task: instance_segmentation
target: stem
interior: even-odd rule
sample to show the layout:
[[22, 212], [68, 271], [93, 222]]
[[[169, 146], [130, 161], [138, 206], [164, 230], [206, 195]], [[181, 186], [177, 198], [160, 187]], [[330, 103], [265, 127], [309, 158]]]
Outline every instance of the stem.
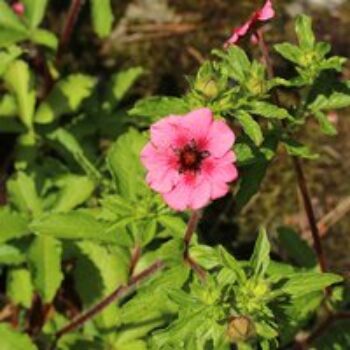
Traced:
[[95, 316], [112, 303], [118, 299], [124, 296], [130, 292], [135, 288], [138, 283], [152, 275], [164, 267], [164, 263], [161, 261], [157, 261], [149, 267], [133, 277], [131, 277], [129, 281], [126, 285], [120, 286], [114, 291], [90, 309], [74, 318], [71, 322], [56, 332], [54, 342], [51, 347], [51, 350], [55, 349], [57, 342], [62, 336], [82, 326], [85, 322], [89, 320]]
[[[311, 199], [306, 182], [303, 169], [300, 161], [296, 156], [292, 156], [293, 165], [296, 173], [297, 177], [298, 186], [302, 196], [304, 207], [308, 221], [313, 240], [315, 252], [316, 252], [319, 265], [322, 272], [324, 272], [327, 270], [327, 266], [325, 256], [323, 250], [321, 240], [321, 236], [317, 224]], [[274, 79], [274, 72], [272, 63], [270, 58], [268, 45], [265, 42], [262, 29], [258, 29], [257, 33], [259, 46], [263, 56], [264, 61], [266, 65], [269, 79]], [[275, 103], [279, 106], [281, 105], [277, 94], [274, 90], [272, 94]]]
[[203, 269], [190, 257], [189, 252], [189, 248], [192, 237], [196, 229], [202, 213], [201, 212], [200, 210], [193, 210], [190, 218], [188, 222], [184, 237], [184, 251], [183, 256], [185, 261], [194, 271], [198, 276], [201, 280], [203, 282], [204, 282], [206, 277], [206, 273], [204, 269]]
[[59, 64], [63, 51], [66, 47], [71, 39], [71, 35], [78, 17], [81, 8], [84, 3], [85, 0], [71, 0], [71, 3], [63, 29], [60, 38], [59, 45], [56, 57], [56, 64]]

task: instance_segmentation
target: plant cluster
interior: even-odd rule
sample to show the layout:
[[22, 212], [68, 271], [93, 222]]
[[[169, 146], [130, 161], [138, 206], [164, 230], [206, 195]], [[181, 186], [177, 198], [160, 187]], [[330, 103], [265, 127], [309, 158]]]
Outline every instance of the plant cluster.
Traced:
[[[318, 233], [300, 159], [313, 159], [320, 156], [298, 140], [298, 131], [308, 126], [310, 120], [317, 121], [322, 133], [334, 135], [336, 130], [327, 113], [350, 105], [350, 84], [338, 78], [346, 59], [329, 55], [331, 48], [328, 43], [316, 41], [309, 16], [301, 15], [294, 21], [298, 42], [274, 44], [274, 51], [287, 61], [294, 73], [291, 78], [275, 77], [261, 23], [251, 23], [241, 36], [252, 32], [260, 47], [263, 59], [253, 59], [233, 41], [213, 51], [212, 58], [201, 65], [196, 75], [189, 78], [189, 91], [182, 97], [154, 96], [139, 100], [132, 107], [123, 102], [127, 94], [143, 73], [142, 67], [135, 67], [115, 73], [105, 82], [95, 76], [61, 70], [60, 59], [69, 45], [69, 38], [81, 6], [80, 1], [73, 0], [60, 39], [51, 31], [40, 28], [48, 3], [44, 0], [23, 0], [21, 9], [0, 0], [0, 74], [2, 93], [0, 101], [0, 132], [16, 134], [16, 146], [7, 156], [6, 202], [0, 209], [0, 274], [4, 285], [1, 289], [0, 337], [2, 349], [94, 349], [137, 350], [204, 349], [227, 350], [235, 346], [239, 349], [277, 349], [297, 344], [300, 348], [345, 349], [350, 346], [349, 300], [343, 277], [329, 272]], [[234, 197], [237, 214], [257, 191], [272, 161], [278, 161], [279, 152], [286, 152], [292, 157], [314, 240], [314, 250], [291, 228], [278, 228], [278, 243], [284, 246], [292, 263], [270, 258], [271, 246], [265, 229], [261, 227], [250, 260], [237, 260], [225, 247], [204, 245], [194, 234], [205, 206], [211, 201], [228, 193]], [[101, 38], [109, 33], [113, 18], [109, 0], [91, 0], [93, 27]], [[280, 101], [279, 91], [289, 91], [298, 96], [297, 102], [286, 105]], [[274, 16], [271, 12], [266, 18], [257, 12], [252, 18], [261, 22]], [[309, 329], [309, 336], [296, 340], [296, 335], [303, 329]], [[172, 175], [167, 178], [168, 162], [173, 162]]]

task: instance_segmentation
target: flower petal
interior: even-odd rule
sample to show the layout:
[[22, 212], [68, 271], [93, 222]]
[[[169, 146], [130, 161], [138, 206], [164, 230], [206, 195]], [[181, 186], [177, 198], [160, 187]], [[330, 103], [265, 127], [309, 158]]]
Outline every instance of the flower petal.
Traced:
[[257, 12], [256, 19], [260, 21], [266, 21], [274, 17], [275, 16], [275, 12], [272, 5], [272, 1], [271, 0], [267, 0], [262, 8], [258, 11]]
[[191, 193], [189, 200], [189, 206], [190, 208], [195, 210], [201, 208], [205, 206], [210, 202], [211, 192], [211, 186], [209, 181], [202, 177], [201, 176], [202, 179], [194, 188]]
[[151, 142], [159, 148], [166, 148], [170, 146], [177, 148], [181, 147], [189, 142], [188, 134], [186, 130], [182, 126], [182, 116], [170, 116], [160, 120], [151, 126]]
[[207, 108], [201, 108], [193, 111], [189, 113], [184, 116], [181, 121], [183, 128], [187, 130], [190, 139], [194, 139], [199, 147], [201, 147], [201, 143], [206, 140], [207, 135], [213, 122], [213, 114], [211, 110]]
[[206, 178], [210, 178], [211, 183], [226, 183], [230, 182], [234, 180], [238, 177], [238, 172], [236, 166], [232, 163], [233, 155], [232, 157], [233, 152], [229, 152], [224, 158], [218, 159], [214, 159], [210, 157], [204, 160], [202, 164], [202, 173]]
[[179, 211], [182, 211], [187, 209], [189, 205], [189, 200], [193, 187], [189, 186], [189, 184], [184, 181], [184, 177], [182, 176], [177, 185], [169, 192], [163, 194], [163, 197], [166, 203], [172, 208]]
[[211, 185], [211, 199], [214, 200], [218, 198], [220, 198], [226, 195], [229, 191], [229, 187], [226, 183], [218, 182], [213, 182]]
[[150, 171], [147, 175], [146, 180], [152, 189], [156, 191], [161, 193], [165, 193], [171, 191], [176, 185], [179, 180], [179, 174], [176, 170], [170, 169], [162, 169], [163, 171], [162, 172], [156, 171]]
[[233, 132], [229, 127], [224, 121], [214, 121], [210, 128], [208, 135], [207, 142], [207, 149], [213, 157], [221, 157], [230, 150], [235, 140], [235, 136]]

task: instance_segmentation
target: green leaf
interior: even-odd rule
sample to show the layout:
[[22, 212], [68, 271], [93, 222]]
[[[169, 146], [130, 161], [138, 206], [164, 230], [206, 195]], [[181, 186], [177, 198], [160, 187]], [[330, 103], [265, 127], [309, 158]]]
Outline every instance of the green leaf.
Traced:
[[289, 113], [286, 109], [278, 107], [272, 104], [266, 102], [258, 101], [254, 101], [250, 103], [249, 107], [249, 111], [250, 113], [262, 116], [266, 118], [277, 119], [283, 119], [287, 118], [289, 119], [293, 119], [293, 116], [289, 114]]
[[6, 284], [6, 293], [9, 299], [15, 304], [20, 305], [26, 308], [30, 308], [32, 303], [33, 293], [33, 288], [30, 273], [28, 269], [23, 267], [16, 268], [11, 268], [8, 272]]
[[235, 117], [241, 125], [243, 129], [246, 134], [256, 145], [260, 145], [263, 141], [263, 136], [262, 131], [259, 125], [253, 118], [251, 115], [243, 110], [240, 110], [235, 113]]
[[32, 342], [28, 335], [23, 333], [16, 332], [15, 330], [11, 329], [9, 325], [7, 324], [1, 323], [0, 328], [1, 350], [37, 350], [37, 348]]
[[288, 138], [283, 138], [282, 142], [286, 149], [288, 153], [288, 154], [299, 157], [309, 159], [316, 159], [318, 158], [318, 154], [313, 153], [308, 147], [308, 146], [302, 144], [295, 140]]
[[94, 30], [97, 35], [101, 38], [108, 36], [111, 30], [114, 18], [111, 5], [111, 0], [91, 0], [91, 14], [93, 25]]
[[83, 101], [91, 95], [92, 91], [96, 84], [96, 79], [90, 76], [81, 74], [72, 74], [56, 83], [48, 97], [40, 105], [35, 115], [35, 121], [38, 123], [45, 124], [50, 123], [65, 114], [74, 113], [78, 111]]
[[270, 245], [265, 229], [261, 228], [255, 245], [253, 253], [250, 260], [250, 264], [254, 272], [254, 276], [259, 278], [263, 276], [267, 269], [270, 262]]
[[182, 99], [175, 97], [166, 97], [154, 96], [138, 101], [132, 109], [128, 113], [132, 116], [137, 116], [147, 118], [149, 118], [151, 122], [153, 122], [165, 116], [173, 114], [176, 115], [181, 115], [186, 113], [189, 111], [189, 107], [186, 102]]
[[343, 281], [343, 278], [341, 276], [330, 273], [303, 272], [299, 272], [288, 276], [288, 281], [282, 286], [281, 290], [285, 293], [291, 295], [292, 298], [297, 298], [312, 292], [322, 291], [325, 288], [333, 284], [338, 283]]
[[45, 46], [53, 50], [56, 50], [58, 46], [58, 39], [55, 34], [47, 30], [41, 29], [37, 29], [32, 32], [31, 36], [31, 40], [36, 44]]
[[32, 342], [28, 335], [23, 333], [19, 333], [12, 329], [8, 326], [10, 325], [2, 323], [4, 324], [0, 324], [0, 332], [1, 346], [1, 350], [37, 350], [37, 348]]
[[281, 245], [286, 251], [289, 257], [297, 264], [302, 267], [312, 268], [317, 265], [317, 260], [313, 249], [309, 246], [307, 242], [302, 239], [295, 231], [288, 227], [279, 227], [277, 231], [278, 231], [278, 237]]
[[312, 26], [312, 21], [310, 17], [305, 15], [299, 15], [296, 20], [295, 25], [296, 32], [300, 46], [303, 50], [307, 49], [309, 50], [313, 48], [315, 44], [315, 37], [313, 33]]
[[7, 4], [4, 0], [0, 0], [0, 31], [4, 31], [4, 30], [16, 32], [24, 36], [26, 35], [27, 31], [27, 29], [21, 20]]
[[11, 212], [8, 208], [4, 207], [0, 207], [0, 243], [8, 241], [12, 239], [21, 237], [29, 234], [28, 223], [20, 214], [15, 212]]
[[35, 238], [30, 247], [28, 255], [29, 264], [35, 288], [39, 293], [45, 303], [48, 303], [52, 301], [60, 285], [63, 278], [63, 275], [61, 271], [61, 263], [62, 247], [60, 241], [48, 236], [40, 236]]
[[56, 238], [72, 240], [83, 239], [88, 239], [105, 242], [116, 242], [115, 232], [108, 234], [106, 224], [99, 222], [92, 216], [86, 213], [78, 211], [73, 211], [68, 213], [54, 213], [43, 216], [32, 222], [30, 226], [31, 229], [38, 234], [43, 235], [51, 236]]
[[30, 27], [30, 28], [34, 28], [38, 26], [41, 22], [44, 16], [47, 4], [47, 0], [22, 0], [23, 3], [25, 7], [25, 16], [27, 20]]
[[229, 76], [237, 81], [242, 83], [246, 80], [250, 73], [251, 65], [247, 55], [242, 49], [235, 45], [230, 47], [224, 51], [214, 50], [213, 53], [218, 56], [222, 58], [225, 64], [224, 68]]
[[204, 267], [206, 269], [211, 269], [217, 267], [220, 263], [219, 257], [216, 250], [213, 248], [209, 246], [203, 245], [195, 245], [190, 248], [190, 255], [199, 265]]
[[157, 219], [162, 226], [170, 231], [170, 232], [173, 237], [177, 237], [182, 238], [184, 235], [187, 226], [183, 219], [177, 216], [165, 215], [163, 215], [157, 218]]
[[274, 45], [274, 49], [283, 57], [289, 61], [290, 61], [299, 65], [303, 64], [302, 63], [303, 51], [298, 47], [289, 43], [280, 43], [282, 44], [278, 44]]
[[329, 96], [319, 95], [317, 97], [308, 107], [311, 111], [328, 110], [343, 108], [350, 106], [350, 93], [334, 92]]
[[89, 199], [95, 188], [95, 184], [92, 180], [85, 176], [81, 176], [71, 174], [61, 177], [56, 184], [60, 187], [60, 191], [58, 195], [57, 201], [54, 205], [53, 210], [57, 212], [67, 212], [75, 208]]
[[17, 172], [7, 183], [7, 189], [9, 196], [10, 202], [19, 210], [35, 217], [36, 216], [42, 213], [42, 204], [39, 197], [34, 180], [30, 175], [23, 172]]
[[4, 75], [4, 79], [9, 89], [15, 96], [17, 101], [19, 112], [19, 116], [24, 125], [29, 129], [32, 128], [35, 104], [36, 100], [36, 93], [33, 87], [32, 79], [30, 70], [28, 64], [20, 60], [16, 60], [10, 64], [5, 74]]
[[15, 97], [14, 96], [9, 94], [4, 94], [0, 102], [0, 117], [13, 117], [18, 114], [18, 109]]
[[[85, 307], [90, 307], [104, 297], [108, 295], [121, 285], [127, 282], [130, 264], [129, 257], [129, 253], [125, 250], [116, 247], [112, 249], [92, 242], [83, 241], [76, 244], [81, 254], [78, 257], [74, 272], [75, 280], [75, 285]], [[100, 329], [109, 329], [118, 325], [120, 321], [117, 311], [116, 305], [113, 304], [100, 313], [95, 321]], [[92, 283], [95, 285], [91, 288], [86, 288], [87, 285]]]
[[227, 268], [234, 272], [238, 281], [242, 283], [246, 280], [246, 276], [244, 271], [242, 267], [233, 255], [229, 254], [222, 246], [219, 246], [219, 253], [221, 260], [222, 265]]
[[130, 129], [129, 131], [118, 138], [116, 142], [112, 146], [107, 157], [107, 163], [115, 181], [117, 189], [122, 196], [128, 199], [137, 200], [138, 196], [146, 190], [148, 190], [144, 178], [144, 169], [140, 161], [140, 153], [147, 140], [146, 137], [134, 129]]
[[57, 142], [63, 146], [73, 157], [90, 178], [96, 182], [99, 182], [101, 178], [101, 175], [94, 165], [90, 161], [85, 155], [84, 151], [77, 140], [73, 134], [62, 128], [58, 128], [48, 136], [50, 139]]
[[6, 71], [7, 70], [9, 65], [18, 57], [22, 54], [22, 50], [17, 46], [13, 45], [6, 47], [0, 51], [0, 76], [2, 76]]
[[335, 135], [337, 134], [337, 130], [333, 124], [330, 121], [325, 113], [319, 111], [315, 111], [314, 114], [315, 117], [318, 122], [319, 122], [321, 129], [322, 132], [328, 135]]
[[108, 98], [109, 100], [111, 110], [122, 100], [135, 82], [143, 73], [143, 69], [140, 67], [133, 67], [126, 70], [117, 73], [113, 75], [109, 84]]
[[269, 162], [262, 162], [260, 163], [256, 163], [242, 168], [240, 171], [239, 189], [236, 195], [236, 204], [238, 209], [242, 209], [249, 201], [259, 190], [262, 182], [265, 177], [266, 172]]
[[23, 253], [16, 247], [8, 244], [1, 244], [0, 247], [0, 264], [7, 265], [18, 265], [24, 262], [25, 261], [25, 257]]

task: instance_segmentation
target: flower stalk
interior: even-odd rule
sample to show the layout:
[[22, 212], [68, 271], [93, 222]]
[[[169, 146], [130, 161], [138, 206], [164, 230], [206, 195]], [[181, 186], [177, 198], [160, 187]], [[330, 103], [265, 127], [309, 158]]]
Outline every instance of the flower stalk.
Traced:
[[[298, 187], [300, 191], [302, 198], [304, 207], [311, 233], [312, 233], [313, 244], [317, 257], [320, 268], [322, 272], [327, 272], [327, 264], [321, 241], [321, 237], [314, 212], [310, 194], [308, 188], [302, 165], [300, 161], [296, 156], [291, 156], [292, 160], [297, 179]], [[270, 57], [269, 52], [268, 46], [264, 39], [263, 30], [259, 29], [257, 33], [258, 42], [260, 50], [261, 50], [264, 62], [266, 65], [269, 79], [274, 79], [274, 72]], [[277, 94], [274, 90], [272, 95], [275, 103], [280, 106], [280, 102]]]

